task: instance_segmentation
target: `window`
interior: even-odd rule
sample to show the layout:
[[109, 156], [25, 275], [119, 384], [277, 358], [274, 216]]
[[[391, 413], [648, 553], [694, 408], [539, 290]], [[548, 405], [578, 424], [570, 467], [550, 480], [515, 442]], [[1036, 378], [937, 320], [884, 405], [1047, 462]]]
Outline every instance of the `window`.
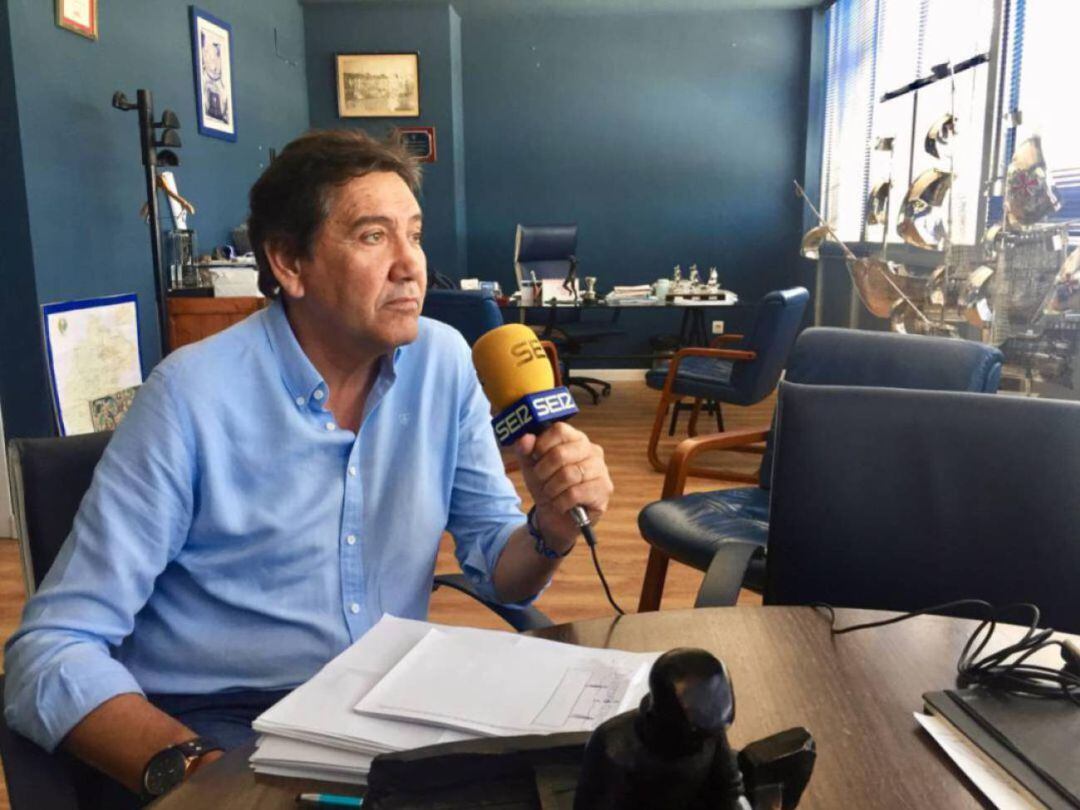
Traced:
[[[946, 63], [956, 64], [989, 50], [993, 19], [993, 0], [839, 0], [827, 13], [826, 111], [822, 195], [823, 212], [844, 240], [880, 242], [887, 231], [889, 242], [901, 242], [895, 226], [897, 213], [910, 184], [922, 171], [934, 167], [954, 173], [953, 191], [947, 204], [952, 221], [951, 237], [955, 243], [972, 244], [977, 237], [977, 209], [980, 195], [988, 68], [983, 64], [913, 92], [882, 102], [882, 96], [929, 74], [934, 66]], [[934, 158], [923, 149], [924, 137], [933, 123], [951, 111], [959, 123], [949, 157]], [[866, 199], [876, 183], [891, 178], [888, 225], [865, 225]], [[872, 149], [878, 138], [892, 138], [892, 152]]]
[[[1044, 155], [1049, 173], [1063, 204], [1062, 209], [1051, 218], [1058, 220], [1080, 220], [1080, 110], [1080, 105], [1069, 67], [1071, 56], [1076, 45], [1076, 32], [1080, 30], [1080, 3], [1065, 3], [1060, 0], [1012, 0], [1009, 24], [1009, 57], [1006, 64], [1006, 111], [1018, 110], [1022, 121], [1015, 129], [1005, 128], [1003, 132], [1002, 169], [1006, 166], [1014, 147], [1033, 135], [1041, 135]], [[1080, 222], [1070, 228], [1074, 243], [1080, 241]]]

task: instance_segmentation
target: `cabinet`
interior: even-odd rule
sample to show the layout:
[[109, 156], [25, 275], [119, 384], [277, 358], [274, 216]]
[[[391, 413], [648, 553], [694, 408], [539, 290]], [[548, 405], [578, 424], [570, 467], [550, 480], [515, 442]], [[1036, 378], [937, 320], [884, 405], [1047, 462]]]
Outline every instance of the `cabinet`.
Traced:
[[223, 330], [263, 308], [269, 300], [261, 297], [241, 297], [227, 298], [170, 296], [167, 300], [168, 322], [170, 347], [174, 349], [200, 340]]

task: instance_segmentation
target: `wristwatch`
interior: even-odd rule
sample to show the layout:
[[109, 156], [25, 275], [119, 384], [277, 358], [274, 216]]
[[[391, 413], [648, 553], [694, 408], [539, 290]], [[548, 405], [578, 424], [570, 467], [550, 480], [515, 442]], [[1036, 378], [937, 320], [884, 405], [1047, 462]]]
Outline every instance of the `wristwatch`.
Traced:
[[169, 747], [159, 752], [152, 757], [144, 768], [142, 782], [144, 797], [151, 798], [161, 796], [183, 781], [200, 757], [211, 751], [221, 750], [220, 746], [207, 738], [198, 737]]

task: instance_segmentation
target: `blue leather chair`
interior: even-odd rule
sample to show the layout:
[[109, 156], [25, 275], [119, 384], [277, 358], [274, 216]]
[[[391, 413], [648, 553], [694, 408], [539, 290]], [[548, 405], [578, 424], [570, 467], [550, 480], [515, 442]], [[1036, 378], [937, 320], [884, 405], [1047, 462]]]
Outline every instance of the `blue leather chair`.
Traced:
[[433, 319], [449, 324], [461, 332], [470, 346], [483, 334], [504, 324], [502, 314], [490, 290], [429, 289], [425, 297], [422, 314]]
[[[726, 348], [690, 347], [678, 350], [672, 360], [646, 373], [646, 385], [662, 391], [647, 449], [648, 457], [654, 469], [664, 473], [666, 465], [660, 458], [657, 450], [664, 419], [670, 407], [678, 408], [683, 397], [692, 397], [694, 402], [689, 431], [695, 436], [697, 416], [703, 400], [716, 403], [718, 424], [722, 430], [722, 419], [719, 414], [720, 403], [748, 406], [761, 401], [775, 389], [801, 325], [809, 294], [805, 288], [796, 288], [771, 292], [759, 304], [753, 325], [735, 346]], [[726, 474], [736, 480], [746, 479], [738, 474]]]
[[[1015, 397], [990, 397], [967, 393], [782, 384], [779, 396], [778, 431], [764, 599], [767, 604], [808, 604], [820, 601], [837, 606], [909, 611], [968, 597], [1001, 606], [1026, 601], [1041, 608], [1042, 625], [1073, 633], [1080, 632], [1080, 592], [1075, 583], [1080, 566], [1080, 504], [1074, 485], [1080, 478], [1080, 403]], [[741, 568], [754, 552], [752, 544], [726, 543], [720, 546], [700, 594], [700, 605], [733, 604], [742, 578]], [[1018, 612], [1005, 620], [1028, 621]]]
[[[759, 590], [763, 585], [765, 549], [768, 532], [772, 445], [771, 431], [765, 427], [733, 431], [684, 441], [679, 445], [668, 468], [661, 500], [645, 506], [637, 519], [642, 536], [652, 545], [638, 610], [658, 610], [669, 557], [700, 570], [707, 570], [719, 546], [735, 541], [753, 544], [759, 549], [748, 568], [746, 586]], [[799, 336], [792, 351], [785, 381], [818, 385], [844, 385], [995, 393], [1001, 377], [1002, 355], [998, 349], [971, 341], [832, 328], [810, 328]], [[767, 442], [757, 486], [682, 495], [687, 476], [699, 473], [690, 463], [700, 452], [728, 450], [759, 441]]]
[[[620, 312], [616, 309], [613, 316], [600, 320], [586, 319], [580, 307], [551, 307], [542, 320], [533, 321], [526, 315], [527, 322], [534, 326], [542, 326], [541, 337], [555, 344], [563, 361], [566, 385], [582, 387], [597, 405], [601, 396], [608, 396], [611, 391], [610, 383], [597, 378], [573, 374], [570, 367], [574, 356], [578, 355], [586, 344], [625, 333], [613, 325]], [[565, 280], [575, 259], [577, 244], [577, 224], [535, 226], [518, 224], [515, 238], [515, 271], [519, 287], [533, 275], [539, 280], [550, 279]]]

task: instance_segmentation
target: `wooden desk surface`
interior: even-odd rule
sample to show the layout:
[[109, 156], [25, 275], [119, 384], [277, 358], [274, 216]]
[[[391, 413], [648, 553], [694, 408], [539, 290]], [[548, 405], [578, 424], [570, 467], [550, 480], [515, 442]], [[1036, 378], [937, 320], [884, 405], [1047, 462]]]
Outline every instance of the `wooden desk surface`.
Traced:
[[[819, 758], [800, 808], [960, 808], [988, 806], [918, 725], [911, 714], [922, 708], [922, 693], [954, 686], [958, 654], [976, 622], [927, 616], [891, 626], [830, 638], [826, 619], [808, 607], [739, 607], [690, 611], [665, 611], [564, 624], [536, 634], [542, 637], [588, 646], [647, 651], [689, 646], [706, 648], [725, 661], [732, 675], [737, 709], [730, 740], [735, 747], [793, 726], [806, 726], [815, 737]], [[253, 775], [247, 764], [249, 749], [234, 751], [195, 775], [191, 781], [153, 805], [156, 810], [193, 810], [213, 807], [222, 810], [293, 810], [298, 792], [317, 790], [358, 795], [359, 789]], [[838, 610], [838, 625], [886, 617], [885, 612]], [[1002, 627], [1002, 636], [1020, 637], [1020, 628]]]

